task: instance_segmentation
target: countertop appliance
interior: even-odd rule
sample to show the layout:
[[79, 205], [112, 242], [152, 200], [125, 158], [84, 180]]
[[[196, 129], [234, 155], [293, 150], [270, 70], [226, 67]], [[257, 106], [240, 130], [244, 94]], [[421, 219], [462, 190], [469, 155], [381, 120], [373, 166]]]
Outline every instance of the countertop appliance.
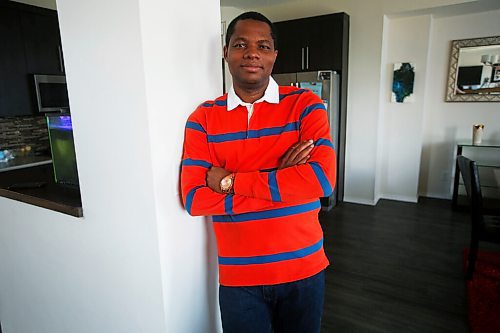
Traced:
[[328, 70], [304, 72], [293, 73], [275, 74], [271, 75], [280, 86], [288, 86], [292, 85], [297, 87], [310, 89], [321, 98], [327, 109], [330, 126], [332, 140], [337, 154], [337, 184], [332, 195], [321, 199], [322, 210], [329, 210], [336, 206], [339, 200], [339, 196], [343, 198], [343, 193], [339, 193], [339, 189], [343, 192], [343, 179], [339, 179], [343, 173], [339, 172], [340, 168], [343, 167], [343, 162], [344, 158], [339, 153], [341, 144], [340, 139], [341, 127], [339, 105], [340, 96], [339, 92], [340, 80], [340, 75], [334, 71]]

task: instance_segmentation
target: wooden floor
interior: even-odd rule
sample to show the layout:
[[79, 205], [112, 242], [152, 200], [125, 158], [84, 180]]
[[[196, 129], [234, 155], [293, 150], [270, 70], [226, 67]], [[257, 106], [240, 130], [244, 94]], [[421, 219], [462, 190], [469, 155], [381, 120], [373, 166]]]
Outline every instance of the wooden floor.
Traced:
[[463, 249], [468, 246], [469, 234], [468, 217], [467, 213], [451, 211], [451, 201], [421, 198], [418, 204], [381, 200], [376, 207], [345, 203], [329, 212], [319, 214], [325, 237], [325, 250], [332, 263], [327, 270], [325, 301], [322, 332], [327, 333], [415, 332], [419, 333], [444, 332], [457, 333], [468, 332], [467, 308], [463, 270]]

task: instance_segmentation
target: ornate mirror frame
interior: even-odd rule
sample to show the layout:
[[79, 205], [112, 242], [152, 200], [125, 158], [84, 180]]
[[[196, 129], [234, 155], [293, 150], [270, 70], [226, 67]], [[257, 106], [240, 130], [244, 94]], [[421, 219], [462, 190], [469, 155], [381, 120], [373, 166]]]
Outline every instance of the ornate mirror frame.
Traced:
[[500, 45], [500, 36], [494, 36], [490, 37], [476, 38], [470, 39], [456, 40], [452, 41], [449, 70], [447, 85], [447, 89], [445, 101], [448, 102], [500, 102], [500, 94], [456, 94], [456, 86], [458, 70], [459, 57], [461, 48], [495, 45]]

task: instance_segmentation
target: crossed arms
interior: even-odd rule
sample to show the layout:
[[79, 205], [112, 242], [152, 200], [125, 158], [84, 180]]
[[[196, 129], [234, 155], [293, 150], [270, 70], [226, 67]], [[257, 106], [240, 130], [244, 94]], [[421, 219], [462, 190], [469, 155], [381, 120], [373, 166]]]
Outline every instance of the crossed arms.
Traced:
[[[313, 140], [306, 140], [308, 141], [299, 142], [290, 147], [284, 155], [280, 159], [280, 164], [278, 170], [297, 165], [304, 164], [310, 157], [310, 153], [314, 146]], [[215, 192], [222, 194], [225, 194], [221, 191], [220, 184], [221, 180], [232, 172], [220, 167], [211, 166], [207, 172], [206, 180], [207, 186]]]
[[181, 185], [183, 202], [189, 214], [194, 215], [215, 215], [236, 214], [270, 209], [278, 203], [297, 202], [327, 196], [332, 193], [335, 183], [336, 168], [334, 147], [331, 141], [326, 110], [320, 102], [307, 106], [301, 116], [300, 127], [300, 141], [290, 147], [280, 160], [280, 164], [276, 170], [265, 172], [258, 171], [246, 172], [235, 172], [234, 194], [223, 194], [220, 190], [220, 180], [232, 171], [212, 165], [210, 156], [205, 128], [200, 113], [195, 111], [190, 117], [186, 128], [181, 176]]

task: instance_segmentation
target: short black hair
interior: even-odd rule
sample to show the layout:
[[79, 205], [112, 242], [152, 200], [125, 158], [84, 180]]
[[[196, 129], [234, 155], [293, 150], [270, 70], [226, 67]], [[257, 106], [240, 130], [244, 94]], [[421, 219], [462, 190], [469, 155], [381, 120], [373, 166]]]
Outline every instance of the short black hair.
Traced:
[[241, 14], [232, 20], [229, 25], [226, 32], [225, 41], [227, 47], [234, 32], [235, 27], [238, 21], [250, 19], [263, 22], [269, 25], [271, 32], [271, 36], [273, 40], [274, 45], [274, 49], [277, 49], [278, 43], [278, 36], [276, 28], [274, 24], [266, 17], [262, 14], [257, 12], [249, 11], [251, 12], [246, 12]]

